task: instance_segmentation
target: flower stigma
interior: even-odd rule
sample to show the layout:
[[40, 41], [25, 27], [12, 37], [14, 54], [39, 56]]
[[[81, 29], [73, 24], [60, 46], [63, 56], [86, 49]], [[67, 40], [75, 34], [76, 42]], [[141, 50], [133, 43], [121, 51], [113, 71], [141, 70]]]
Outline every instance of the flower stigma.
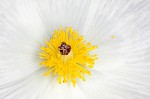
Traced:
[[59, 84], [63, 83], [67, 83], [71, 82], [75, 88], [78, 78], [79, 79], [83, 79], [81, 80], [85, 81], [84, 74], [91, 75], [90, 70], [90, 69], [94, 67], [95, 61], [98, 58], [96, 54], [92, 54], [91, 51], [95, 50], [97, 47], [98, 46], [93, 46], [90, 42], [86, 42], [84, 39], [84, 37], [79, 35], [78, 31], [74, 30], [70, 27], [62, 28], [61, 26], [59, 29], [55, 30], [52, 36], [49, 41], [46, 41], [46, 46], [42, 46], [41, 49], [39, 56], [42, 60], [43, 61], [39, 64], [42, 66], [49, 69], [44, 74], [44, 76], [49, 76], [50, 74], [57, 77]]

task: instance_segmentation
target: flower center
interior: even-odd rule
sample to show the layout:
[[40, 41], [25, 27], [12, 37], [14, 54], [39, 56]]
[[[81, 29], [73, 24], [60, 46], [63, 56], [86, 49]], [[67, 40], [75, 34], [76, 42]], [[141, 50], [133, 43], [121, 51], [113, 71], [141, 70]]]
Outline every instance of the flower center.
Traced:
[[58, 47], [61, 54], [62, 55], [68, 55], [71, 49], [71, 46], [66, 44], [67, 43], [63, 42], [62, 41], [61, 46]]
[[46, 42], [47, 46], [43, 47], [41, 47], [40, 57], [42, 60], [43, 61], [39, 64], [49, 69], [48, 70], [48, 71], [44, 73], [44, 76], [49, 76], [47, 75], [53, 74], [53, 76], [58, 78], [58, 82], [61, 84], [62, 83], [72, 82], [73, 86], [75, 86], [78, 78], [83, 80], [83, 81], [85, 80], [84, 76], [85, 74], [90, 75], [90, 68], [93, 68], [95, 59], [98, 59], [96, 54], [91, 54], [91, 51], [97, 48], [97, 46], [93, 46], [90, 42], [86, 42], [84, 39], [84, 37], [79, 35], [78, 31], [71, 29], [73, 28], [68, 28], [68, 27], [64, 29], [62, 27], [59, 29], [54, 31], [54, 33], [48, 42], [47, 40]]

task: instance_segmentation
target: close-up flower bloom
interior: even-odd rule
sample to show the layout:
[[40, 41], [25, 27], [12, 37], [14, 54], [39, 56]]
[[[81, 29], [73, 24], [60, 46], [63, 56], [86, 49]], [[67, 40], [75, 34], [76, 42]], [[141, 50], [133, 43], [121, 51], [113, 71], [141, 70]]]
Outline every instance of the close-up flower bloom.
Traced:
[[150, 99], [150, 0], [0, 0], [0, 99]]

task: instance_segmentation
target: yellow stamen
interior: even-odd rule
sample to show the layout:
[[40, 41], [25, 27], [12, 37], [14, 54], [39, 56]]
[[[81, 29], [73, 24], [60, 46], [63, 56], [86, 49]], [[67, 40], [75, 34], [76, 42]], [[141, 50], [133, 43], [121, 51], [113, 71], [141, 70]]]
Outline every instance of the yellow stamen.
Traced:
[[85, 42], [84, 37], [79, 35], [78, 31], [73, 30], [70, 26], [70, 28], [66, 27], [64, 30], [61, 26], [60, 29], [54, 31], [54, 33], [48, 42], [47, 40], [46, 42], [47, 46], [45, 47], [41, 47], [42, 52], [40, 52], [39, 56], [43, 61], [39, 64], [49, 69], [48, 71], [44, 73], [44, 76], [47, 76], [51, 74], [55, 75], [58, 77], [58, 81], [60, 84], [63, 83], [72, 82], [73, 86], [76, 86], [76, 82], [77, 78], [81, 79], [85, 82], [85, 78], [83, 76], [84, 74], [91, 75], [89, 69], [94, 67], [94, 62], [97, 58], [98, 59], [96, 54], [90, 54], [90, 50], [91, 51], [97, 48], [97, 46], [93, 46], [90, 42]]
[[112, 39], [116, 37], [114, 36], [113, 34], [111, 37]]

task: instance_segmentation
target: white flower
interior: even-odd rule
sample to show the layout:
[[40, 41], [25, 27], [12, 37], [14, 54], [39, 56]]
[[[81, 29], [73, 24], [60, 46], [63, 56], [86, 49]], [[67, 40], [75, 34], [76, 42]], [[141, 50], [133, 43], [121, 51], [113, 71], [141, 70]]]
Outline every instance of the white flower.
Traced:
[[[10, 1], [2, 0], [0, 2], [0, 99], [150, 99], [150, 50], [150, 2], [147, 0], [8, 0]], [[47, 51], [45, 41], [48, 41], [48, 44], [52, 44], [55, 46], [49, 39], [54, 39], [57, 33], [53, 30], [58, 30], [60, 26], [65, 27], [73, 27], [67, 29], [73, 29], [77, 30], [78, 37], [83, 36], [82, 40], [85, 40], [91, 43], [83, 43], [87, 46], [81, 51], [87, 55], [83, 57], [79, 54], [76, 54], [76, 59], [71, 55], [68, 59], [68, 55], [82, 50], [73, 50], [73, 47], [77, 44], [71, 43], [64, 44], [67, 46], [71, 46], [71, 51], [61, 52], [60, 50], [65, 50], [61, 46], [57, 49], [58, 57], [66, 62], [72, 57], [74, 60], [67, 64], [73, 64], [80, 60], [81, 65], [93, 64], [88, 66], [91, 67], [82, 69], [76, 67], [72, 69], [71, 73], [67, 71], [59, 72], [56, 70], [51, 72], [56, 72], [56, 75], [50, 74], [49, 69], [52, 63], [52, 60], [59, 63], [55, 67], [55, 68], [62, 65], [59, 60], [54, 60], [52, 56], [43, 56], [40, 53]], [[99, 47], [91, 52], [88, 50], [91, 44]], [[66, 73], [68, 81], [61, 79], [57, 80], [59, 75], [65, 78], [65, 73]], [[98, 61], [93, 56], [88, 56], [88, 53], [97, 54], [98, 56]], [[91, 76], [86, 76], [85, 70], [89, 70], [88, 75], [91, 71]], [[92, 57], [93, 60], [81, 60], [86, 58], [85, 57]], [[42, 66], [40, 66], [41, 61], [47, 62]], [[66, 55], [67, 59], [60, 55]], [[46, 72], [47, 77], [42, 75]], [[77, 76], [72, 76], [74, 72]], [[63, 65], [67, 67], [71, 65]], [[76, 73], [77, 70], [81, 72]], [[59, 41], [58, 38], [55, 42]], [[79, 42], [78, 39], [75, 43]], [[83, 77], [79, 74], [82, 73]], [[70, 36], [71, 34], [66, 34]]]

